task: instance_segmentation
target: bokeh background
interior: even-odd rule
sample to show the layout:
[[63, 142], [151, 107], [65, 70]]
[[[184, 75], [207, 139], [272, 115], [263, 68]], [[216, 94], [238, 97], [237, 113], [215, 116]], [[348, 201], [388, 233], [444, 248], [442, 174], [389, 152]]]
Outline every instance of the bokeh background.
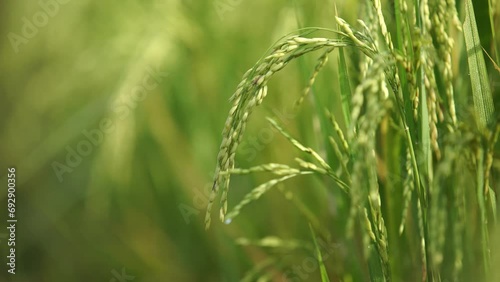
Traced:
[[[0, 227], [0, 281], [44, 282], [73, 281], [238, 281], [258, 266], [266, 269], [272, 281], [282, 281], [283, 273], [309, 256], [307, 248], [312, 241], [308, 223], [319, 226], [343, 217], [337, 213], [337, 203], [320, 178], [304, 177], [286, 183], [302, 201], [294, 201], [279, 189], [272, 190], [260, 200], [248, 206], [235, 221], [227, 225], [220, 223], [214, 212], [212, 229], [204, 231], [203, 219], [223, 126], [230, 105], [228, 100], [246, 70], [252, 66], [277, 39], [301, 26], [316, 26], [335, 28], [335, 3], [339, 14], [349, 22], [355, 22], [361, 9], [357, 1], [171, 0], [74, 1], [70, 0], [14, 1], [0, 1], [0, 176], [5, 184], [6, 167], [17, 168], [17, 274], [13, 276], [7, 274], [5, 265], [7, 231]], [[244, 167], [270, 162], [292, 163], [297, 153], [285, 139], [272, 131], [263, 117], [275, 116], [300, 140], [321, 151], [318, 123], [313, 114], [315, 104], [308, 101], [298, 113], [289, 110], [305, 85], [317, 54], [293, 63], [271, 81], [269, 99], [254, 113], [237, 159], [237, 166]], [[322, 90], [315, 95], [334, 108], [340, 105], [337, 95], [336, 71], [334, 62], [317, 78]], [[233, 177], [229, 203], [235, 204], [252, 188], [266, 180], [268, 175], [258, 175]], [[274, 248], [243, 246], [238, 238], [259, 239], [268, 236], [297, 241], [297, 245]], [[326, 259], [327, 268], [334, 274], [337, 260], [346, 260], [353, 251], [346, 241], [331, 245], [331, 259]], [[308, 271], [305, 281], [318, 281], [319, 271]], [[361, 281], [365, 278], [361, 269], [358, 276], [342, 278]], [[0, 188], [1, 203], [6, 202], [6, 188]], [[2, 204], [0, 222], [5, 222], [6, 214]], [[389, 26], [392, 13], [387, 12]]]

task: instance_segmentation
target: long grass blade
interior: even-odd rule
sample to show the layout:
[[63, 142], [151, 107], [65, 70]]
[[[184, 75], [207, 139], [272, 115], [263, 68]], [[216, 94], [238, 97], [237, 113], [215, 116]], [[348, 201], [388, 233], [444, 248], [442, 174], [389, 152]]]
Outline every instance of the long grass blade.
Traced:
[[472, 87], [475, 112], [478, 119], [480, 128], [484, 128], [490, 124], [493, 118], [494, 106], [483, 54], [474, 13], [473, 5], [471, 0], [465, 0], [465, 21], [463, 25], [464, 35], [466, 44], [470, 78]]
[[310, 232], [311, 230], [311, 235], [313, 239], [315, 250], [316, 259], [319, 265], [321, 277], [321, 281], [324, 282], [330, 282], [323, 260], [322, 255], [317, 242], [315, 233], [311, 225], [312, 224], [309, 224]]

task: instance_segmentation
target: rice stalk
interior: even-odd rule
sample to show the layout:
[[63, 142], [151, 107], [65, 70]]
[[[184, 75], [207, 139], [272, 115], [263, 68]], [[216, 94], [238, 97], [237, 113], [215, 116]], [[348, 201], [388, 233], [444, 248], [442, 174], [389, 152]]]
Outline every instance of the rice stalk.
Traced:
[[356, 47], [368, 55], [372, 55], [376, 52], [370, 44], [362, 41], [369, 41], [368, 37], [358, 32], [356, 34], [349, 28], [347, 28], [351, 35], [339, 32], [341, 39], [316, 38], [307, 38], [295, 35], [287, 37], [272, 48], [272, 52], [261, 60], [252, 68], [246, 72], [231, 99], [233, 103], [231, 108], [222, 133], [223, 137], [220, 147], [217, 159], [217, 165], [214, 176], [214, 184], [210, 195], [205, 218], [205, 225], [207, 229], [210, 225], [211, 221], [211, 210], [220, 187], [222, 191], [221, 198], [220, 218], [223, 222], [227, 211], [227, 196], [230, 178], [228, 174], [224, 174], [223, 172], [234, 168], [234, 160], [237, 148], [242, 140], [247, 121], [253, 110], [256, 106], [260, 105], [267, 94], [267, 83], [274, 74], [282, 69], [292, 60], [310, 52], [320, 49], [325, 48], [329, 50], [336, 47], [344, 47], [349, 46]]
[[[323, 181], [329, 177], [345, 192], [350, 202], [346, 207], [345, 237], [362, 242], [362, 256], [366, 261], [370, 280], [388, 281], [401, 279], [406, 262], [394, 262], [394, 255], [413, 249], [411, 267], [421, 269], [422, 281], [438, 281], [453, 278], [457, 280], [474, 266], [470, 264], [476, 257], [469, 246], [477, 236], [472, 228], [478, 227], [485, 275], [489, 273], [489, 207], [496, 216], [495, 182], [493, 170], [499, 165], [495, 160], [500, 125], [491, 126], [494, 107], [484, 85], [485, 73], [481, 69], [481, 58], [476, 49], [480, 46], [470, 1], [466, 1], [466, 22], [463, 27], [468, 51], [467, 57], [473, 85], [475, 109], [481, 126], [473, 130], [469, 122], [456, 112], [454, 86], [457, 76], [454, 65], [456, 33], [461, 30], [455, 0], [433, 1], [417, 1], [395, 0], [396, 42], [392, 38], [381, 0], [365, 0], [363, 20], [357, 21], [361, 29], [356, 29], [340, 17], [336, 17], [338, 28], [336, 39], [317, 37], [308, 38], [303, 34], [290, 36], [277, 43], [268, 54], [247, 72], [232, 98], [233, 105], [224, 131], [213, 190], [213, 200], [218, 190], [222, 190], [220, 215], [222, 220], [230, 221], [241, 212], [242, 207], [258, 199], [273, 186], [290, 178], [304, 174], [317, 174]], [[269, 79], [291, 61], [307, 53], [320, 50], [321, 54], [308, 80], [304, 91], [295, 104], [295, 108], [301, 105], [311, 91], [318, 74], [327, 63], [328, 55], [335, 49], [339, 50], [338, 74], [345, 82], [340, 81], [341, 106], [347, 130], [343, 131], [336, 119], [337, 115], [326, 109], [321, 121], [325, 141], [331, 144], [326, 158], [291, 135], [272, 118], [267, 119], [303, 156], [295, 158], [298, 168], [272, 163], [249, 168], [234, 168], [234, 155], [242, 137], [246, 123], [253, 108], [262, 102]], [[280, 177], [264, 183], [253, 190], [230, 212], [226, 214], [229, 179], [230, 174], [246, 174], [266, 171]], [[344, 48], [354, 48], [366, 55], [351, 61], [359, 64], [359, 84], [351, 89]], [[330, 233], [308, 206], [289, 191], [281, 190], [287, 199], [292, 200], [303, 215], [325, 234]], [[400, 181], [390, 181], [386, 176], [394, 172], [403, 174]], [[323, 281], [327, 279], [326, 266], [319, 264]], [[394, 144], [394, 152], [402, 152], [403, 157], [385, 152]], [[208, 229], [210, 222], [210, 201], [205, 221]], [[316, 113], [320, 114], [325, 105], [316, 102]], [[389, 213], [401, 214], [401, 221]], [[387, 130], [388, 126], [397, 127], [397, 131]], [[329, 119], [328, 127], [324, 127], [325, 118]], [[476, 186], [473, 191], [463, 186]]]

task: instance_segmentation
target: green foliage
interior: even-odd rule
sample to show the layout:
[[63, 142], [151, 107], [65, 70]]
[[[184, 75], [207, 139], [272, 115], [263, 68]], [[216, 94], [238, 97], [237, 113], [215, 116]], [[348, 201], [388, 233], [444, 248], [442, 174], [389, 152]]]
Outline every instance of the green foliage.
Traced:
[[[499, 1], [364, 0], [360, 1], [285, 1], [187, 0], [98, 2], [97, 1], [2, 1], [0, 53], [0, 170], [13, 166], [18, 170], [17, 210], [19, 215], [16, 252], [18, 273], [12, 281], [122, 281], [122, 273], [139, 281], [500, 281], [500, 245], [497, 219], [500, 176], [498, 107], [500, 84], [498, 42]], [[205, 210], [209, 202], [225, 224], [213, 220], [207, 232]], [[217, 145], [221, 143], [215, 179], [213, 173]], [[0, 251], [6, 246], [6, 233], [0, 231]], [[12, 279], [6, 271], [1, 271], [0, 282]], [[0, 199], [6, 203], [7, 191], [1, 186]]]
[[[350, 252], [348, 256], [365, 269], [364, 273], [339, 259], [329, 265], [342, 265], [329, 270], [333, 277], [369, 277], [373, 281], [435, 281], [473, 277], [489, 281], [491, 274], [491, 247], [489, 237], [495, 226], [487, 218], [496, 218], [496, 185], [493, 181], [492, 164], [499, 161], [495, 148], [498, 132], [493, 120], [495, 112], [488, 74], [481, 49], [480, 39], [471, 1], [464, 2], [465, 20], [463, 26], [466, 50], [456, 49], [455, 44], [463, 39], [455, 1], [395, 1], [393, 17], [385, 13], [380, 0], [366, 2], [357, 29], [338, 16], [336, 37], [311, 37], [310, 32], [321, 32], [318, 28], [307, 29], [309, 38], [302, 30], [274, 45], [266, 59], [247, 72], [235, 95], [234, 104], [227, 120], [213, 187], [227, 187], [234, 165], [232, 152], [237, 152], [238, 142], [226, 141], [232, 139], [241, 140], [244, 132], [239, 122], [247, 119], [254, 106], [262, 103], [261, 87], [267, 87], [276, 64], [279, 70], [293, 60], [319, 48], [323, 50], [304, 92], [296, 104], [301, 105], [312, 89], [318, 75], [325, 67], [327, 56], [335, 49], [339, 49], [337, 70], [340, 93], [312, 91], [314, 103], [313, 118], [320, 121], [318, 147], [331, 145], [335, 158], [323, 158], [321, 152], [295, 139], [272, 119], [267, 119], [290, 143], [310, 157], [310, 162], [297, 157], [300, 168], [287, 168], [295, 174], [302, 169], [318, 176], [323, 187], [341, 207], [342, 200], [333, 188], [339, 188], [348, 195], [349, 208], [339, 209], [339, 217], [348, 217], [343, 232], [331, 232], [339, 227], [328, 221], [320, 223], [328, 240], [361, 243], [361, 253]], [[235, 210], [260, 198], [262, 187], [285, 180], [287, 176], [267, 182], [246, 196]], [[474, 107], [460, 105], [458, 113], [455, 103], [457, 91], [464, 97], [472, 93]], [[322, 281], [328, 281], [327, 268], [315, 241], [317, 259]], [[464, 72], [457, 70], [461, 58], [466, 58], [471, 87], [463, 87]], [[340, 105], [318, 104], [323, 95], [340, 95]], [[359, 76], [359, 82], [352, 92], [350, 82], [352, 74]], [[223, 194], [221, 217], [224, 221], [227, 195]], [[331, 121], [330, 128], [325, 128], [325, 112], [317, 106], [326, 107], [326, 115]], [[341, 129], [336, 119], [344, 117], [345, 128]], [[348, 71], [350, 64], [358, 64], [357, 72]], [[476, 226], [480, 232], [468, 230], [471, 225]], [[211, 203], [205, 217], [210, 218]], [[214, 189], [211, 198], [215, 198], [218, 189]], [[246, 109], [243, 114], [237, 115], [239, 109]], [[347, 61], [346, 52], [353, 55]], [[387, 23], [395, 20], [393, 27]], [[460, 82], [462, 89], [456, 90]], [[488, 36], [494, 39], [494, 32]]]

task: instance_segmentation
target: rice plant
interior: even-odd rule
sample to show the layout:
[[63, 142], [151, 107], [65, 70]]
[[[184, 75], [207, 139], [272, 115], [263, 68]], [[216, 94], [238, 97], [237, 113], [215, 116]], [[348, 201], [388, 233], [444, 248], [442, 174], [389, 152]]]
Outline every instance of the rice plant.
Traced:
[[[326, 267], [315, 237], [332, 240], [330, 221], [311, 225], [314, 247], [309, 250], [317, 262], [322, 281], [352, 281], [493, 281], [490, 238], [496, 225], [499, 159], [497, 143], [500, 127], [494, 104], [494, 92], [491, 88], [488, 71], [496, 67], [496, 60], [485, 61], [482, 47], [498, 56], [494, 25], [497, 5], [490, 0], [491, 46], [481, 45], [472, 1], [420, 1], [398, 0], [392, 1], [364, 0], [357, 23], [347, 23], [340, 15], [334, 19], [337, 28], [303, 28], [277, 41], [259, 61], [246, 72], [230, 100], [232, 104], [223, 131], [214, 180], [205, 219], [206, 229], [212, 224], [212, 210], [220, 194], [219, 219], [229, 224], [253, 202], [265, 197], [265, 193], [289, 179], [299, 176], [317, 176], [336, 199], [346, 199], [348, 204], [340, 210], [339, 217], [345, 218], [341, 236], [361, 250], [361, 254], [350, 248], [345, 260], [354, 260], [356, 265], [339, 260], [334, 270]], [[296, 164], [267, 163], [248, 168], [238, 168], [235, 159], [253, 110], [274, 90], [267, 86], [272, 77], [293, 62], [308, 54], [318, 56], [302, 95], [294, 102], [294, 107], [307, 107], [307, 101], [313, 100], [316, 79], [337, 51], [337, 78], [330, 81], [339, 85], [339, 91], [327, 95], [341, 95], [342, 106], [316, 103], [314, 114], [321, 124], [322, 151], [303, 143], [272, 117], [266, 118], [272, 127], [296, 148]], [[230, 210], [228, 200], [231, 175], [269, 172], [275, 177], [252, 190]], [[272, 260], [264, 266], [258, 265], [250, 274], [266, 281], [276, 275], [266, 271], [271, 264], [282, 273], [287, 267]], [[285, 244], [285, 240], [276, 238], [276, 247]], [[290, 280], [299, 281], [306, 278], [296, 276]], [[292, 193], [287, 188], [281, 189], [285, 193]], [[305, 205], [295, 198], [297, 205]]]

